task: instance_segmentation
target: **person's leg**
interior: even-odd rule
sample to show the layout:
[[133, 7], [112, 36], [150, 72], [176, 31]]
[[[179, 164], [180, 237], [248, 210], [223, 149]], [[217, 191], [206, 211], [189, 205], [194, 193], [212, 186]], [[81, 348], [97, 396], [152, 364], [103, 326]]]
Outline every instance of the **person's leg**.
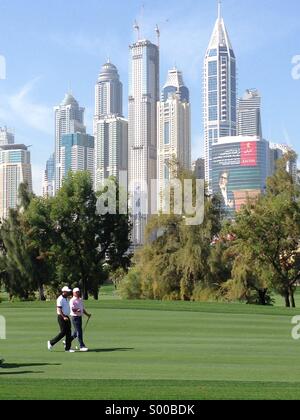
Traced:
[[71, 349], [72, 339], [71, 322], [69, 318], [68, 321], [65, 321], [65, 327], [66, 345], [65, 350], [68, 351]]
[[72, 341], [76, 339], [78, 337], [77, 328], [76, 321], [76, 317], [72, 317], [72, 322], [74, 331], [71, 337], [71, 339]]
[[50, 341], [51, 346], [53, 347], [65, 337], [66, 333], [66, 331], [65, 322], [61, 316], [58, 316], [58, 323], [61, 331], [60, 332], [55, 338]]
[[80, 348], [84, 348], [86, 347], [83, 340], [83, 336], [82, 321], [82, 317], [77, 317], [76, 321], [77, 327], [78, 342], [79, 341]]

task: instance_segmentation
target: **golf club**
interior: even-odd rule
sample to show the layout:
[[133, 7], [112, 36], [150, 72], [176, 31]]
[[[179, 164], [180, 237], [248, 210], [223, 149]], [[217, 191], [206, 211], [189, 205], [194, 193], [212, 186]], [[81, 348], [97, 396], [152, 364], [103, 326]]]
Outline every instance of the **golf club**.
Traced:
[[84, 327], [83, 332], [85, 333], [89, 323], [91, 317], [88, 317], [88, 318]]

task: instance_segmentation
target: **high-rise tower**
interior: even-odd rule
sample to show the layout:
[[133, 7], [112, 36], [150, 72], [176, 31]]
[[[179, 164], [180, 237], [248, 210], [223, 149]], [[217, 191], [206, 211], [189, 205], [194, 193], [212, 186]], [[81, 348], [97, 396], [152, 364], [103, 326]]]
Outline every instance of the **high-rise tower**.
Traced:
[[102, 67], [95, 89], [95, 117], [98, 118], [105, 117], [113, 115], [121, 117], [123, 116], [123, 102], [123, 87], [118, 72], [117, 67], [108, 60]]
[[[191, 127], [189, 90], [184, 83], [182, 73], [175, 68], [169, 71], [167, 81], [162, 91], [161, 100], [158, 104], [158, 183], [160, 195], [163, 191], [167, 183], [171, 180], [175, 168], [172, 168], [173, 163], [179, 164], [180, 167], [185, 169], [190, 170], [191, 166]], [[159, 209], [163, 208], [160, 200], [159, 205]]]
[[62, 165], [61, 146], [62, 136], [66, 134], [86, 133], [86, 129], [84, 125], [84, 108], [81, 108], [75, 98], [69, 92], [65, 97], [61, 104], [54, 108], [55, 114], [55, 190], [57, 191], [61, 188], [62, 184], [63, 177], [62, 170]]
[[21, 183], [26, 183], [30, 192], [32, 192], [32, 174], [30, 152], [27, 146], [20, 144], [7, 144], [5, 145], [0, 145], [0, 219], [4, 219], [8, 217], [9, 213], [9, 209], [16, 209], [20, 202], [19, 197], [19, 188]]
[[235, 136], [237, 133], [237, 94], [236, 59], [221, 12], [221, 4], [219, 1], [218, 10], [218, 17], [206, 53], [204, 63], [204, 126], [205, 148], [205, 172], [206, 180], [209, 184], [211, 189], [212, 173], [212, 146], [218, 143], [219, 138], [229, 136]]
[[238, 135], [249, 136], [257, 136], [262, 138], [262, 132], [261, 109], [261, 97], [259, 93], [256, 89], [247, 89], [243, 97], [238, 100]]
[[122, 101], [123, 93], [123, 87], [119, 77], [118, 68], [109, 61], [103, 65], [96, 85], [95, 93], [95, 108], [94, 127], [95, 149], [95, 173], [94, 178], [96, 191], [102, 188], [104, 180], [112, 176], [119, 179], [120, 171], [127, 171], [128, 167], [128, 121], [123, 118], [123, 105]]
[[129, 150], [129, 184], [130, 204], [133, 221], [133, 230], [132, 239], [135, 246], [143, 245], [145, 241], [145, 229], [148, 218], [151, 212], [151, 193], [156, 196], [156, 191], [151, 191], [151, 180], [157, 180], [157, 103], [159, 100], [159, 47], [147, 40], [140, 39], [130, 46], [130, 64], [129, 87], [129, 138], [128, 142]]

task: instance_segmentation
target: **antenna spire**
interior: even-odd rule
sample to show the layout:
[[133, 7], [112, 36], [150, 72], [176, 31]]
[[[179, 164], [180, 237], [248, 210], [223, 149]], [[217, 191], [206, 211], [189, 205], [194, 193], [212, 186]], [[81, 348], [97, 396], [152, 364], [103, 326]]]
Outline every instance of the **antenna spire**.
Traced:
[[218, 0], [218, 18], [220, 21], [222, 14], [222, 1], [220, 0]]
[[160, 36], [161, 34], [160, 29], [158, 25], [156, 25], [155, 31], [157, 35], [158, 48], [159, 46], [160, 48]]
[[140, 39], [140, 27], [137, 21], [138, 20], [135, 20], [133, 28], [134, 28], [134, 29], [137, 33], [137, 43]]

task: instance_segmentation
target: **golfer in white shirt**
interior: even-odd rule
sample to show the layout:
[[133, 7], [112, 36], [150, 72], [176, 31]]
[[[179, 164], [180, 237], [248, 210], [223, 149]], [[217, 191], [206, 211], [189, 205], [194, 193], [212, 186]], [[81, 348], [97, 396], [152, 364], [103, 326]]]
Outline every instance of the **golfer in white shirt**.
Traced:
[[86, 312], [79, 288], [75, 288], [73, 291], [73, 297], [70, 301], [70, 308], [73, 326], [74, 328], [74, 332], [71, 338], [72, 341], [77, 338], [79, 343], [81, 352], [86, 352], [89, 350], [84, 343], [83, 337], [82, 320], [83, 315], [85, 315], [89, 318], [92, 316]]
[[72, 344], [71, 335], [71, 328], [70, 313], [70, 309], [69, 298], [71, 291], [68, 286], [62, 289], [62, 294], [57, 300], [57, 310], [58, 322], [61, 332], [52, 340], [48, 342], [48, 350], [51, 351], [54, 346], [64, 338], [66, 338], [65, 347], [66, 352], [74, 353], [74, 350], [71, 349], [71, 342]]

